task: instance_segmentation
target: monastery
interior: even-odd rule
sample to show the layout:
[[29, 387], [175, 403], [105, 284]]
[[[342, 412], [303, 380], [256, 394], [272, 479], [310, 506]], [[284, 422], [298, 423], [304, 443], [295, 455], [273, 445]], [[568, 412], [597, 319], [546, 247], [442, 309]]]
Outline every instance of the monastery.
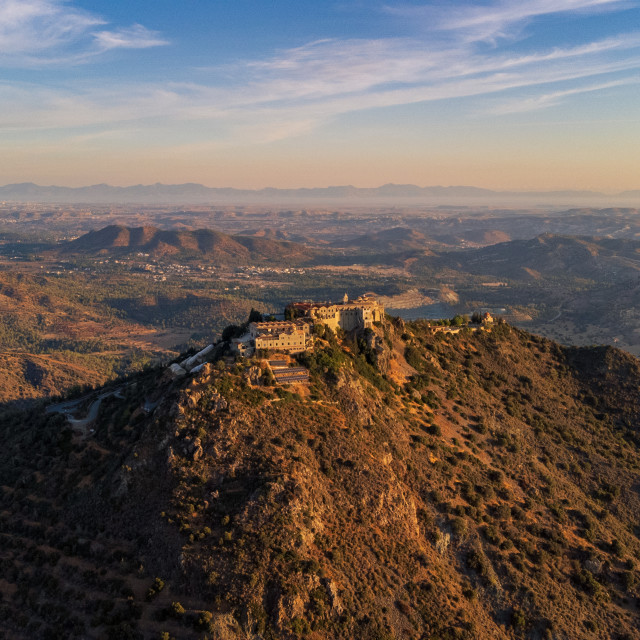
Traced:
[[385, 309], [373, 297], [362, 296], [352, 302], [345, 293], [342, 303], [324, 303], [298, 302], [287, 305], [284, 316], [292, 319], [284, 321], [262, 322], [253, 322], [249, 324], [248, 331], [242, 336], [232, 340], [232, 348], [237, 354], [250, 356], [257, 350], [280, 351], [291, 353], [298, 353], [305, 350], [310, 346], [313, 324], [323, 324], [334, 330], [340, 328], [346, 331], [371, 328], [374, 322], [382, 321]]
[[338, 327], [347, 330], [371, 328], [374, 322], [381, 322], [384, 317], [384, 307], [373, 298], [369, 296], [362, 296], [350, 302], [346, 293], [341, 303], [326, 303], [298, 302], [290, 304], [285, 311], [285, 315], [296, 317], [308, 318], [312, 320], [326, 325], [335, 331]]

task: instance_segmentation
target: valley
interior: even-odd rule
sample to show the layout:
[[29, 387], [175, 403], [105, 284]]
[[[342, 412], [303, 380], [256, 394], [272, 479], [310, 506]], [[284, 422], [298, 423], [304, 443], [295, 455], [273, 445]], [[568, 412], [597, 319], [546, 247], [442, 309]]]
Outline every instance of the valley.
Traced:
[[[184, 350], [205, 345], [228, 324], [240, 321], [253, 307], [272, 314], [294, 299], [327, 300], [370, 293], [380, 297], [391, 314], [410, 319], [490, 311], [516, 325], [569, 345], [611, 344], [640, 355], [640, 320], [635, 311], [640, 304], [640, 226], [635, 209], [544, 211], [405, 208], [330, 210], [284, 210], [253, 206], [215, 208], [63, 206], [37, 207], [13, 204], [0, 212], [0, 349], [9, 360], [1, 401], [24, 400], [106, 381], [111, 377], [162, 361]], [[47, 374], [46, 358], [67, 364], [68, 374], [57, 380]]]

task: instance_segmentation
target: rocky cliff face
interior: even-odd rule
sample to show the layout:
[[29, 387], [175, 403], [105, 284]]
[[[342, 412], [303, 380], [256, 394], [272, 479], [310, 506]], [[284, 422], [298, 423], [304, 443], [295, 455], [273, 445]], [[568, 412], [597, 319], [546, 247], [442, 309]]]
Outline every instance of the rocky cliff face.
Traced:
[[640, 377], [636, 360], [614, 350], [570, 350], [503, 325], [485, 333], [434, 334], [421, 323], [378, 327], [361, 342], [327, 340], [303, 358], [312, 382], [306, 387], [267, 387], [245, 366], [208, 364], [191, 376], [146, 372], [103, 401], [94, 432], [85, 438], [68, 431], [62, 417], [18, 413], [0, 418], [5, 447], [0, 453], [0, 558], [2, 565], [0, 627], [8, 637], [161, 637], [269, 640], [277, 638], [633, 638], [638, 624], [638, 515]]

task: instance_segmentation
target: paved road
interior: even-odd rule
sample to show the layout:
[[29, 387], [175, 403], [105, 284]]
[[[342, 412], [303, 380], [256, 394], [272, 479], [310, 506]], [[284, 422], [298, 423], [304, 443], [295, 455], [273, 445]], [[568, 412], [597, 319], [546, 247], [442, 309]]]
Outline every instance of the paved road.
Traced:
[[60, 413], [67, 414], [71, 413], [81, 404], [89, 399], [95, 395], [93, 392], [74, 400], [68, 401], [61, 403], [49, 405], [45, 408], [45, 413]]
[[69, 424], [75, 429], [83, 431], [85, 435], [88, 426], [96, 420], [102, 400], [110, 396], [116, 397], [120, 399], [125, 398], [122, 394], [122, 386], [112, 391], [100, 394], [90, 405], [87, 415], [83, 418], [76, 418], [70, 415], [76, 411], [79, 406], [95, 396], [95, 392], [88, 394], [77, 399], [47, 406], [45, 410], [48, 413], [61, 413], [65, 415]]
[[71, 426], [77, 429], [82, 430], [86, 433], [86, 429], [97, 417], [100, 406], [103, 399], [115, 394], [115, 392], [108, 392], [110, 393], [101, 394], [91, 405], [88, 413], [86, 417], [82, 419], [77, 419], [70, 416], [67, 418]]

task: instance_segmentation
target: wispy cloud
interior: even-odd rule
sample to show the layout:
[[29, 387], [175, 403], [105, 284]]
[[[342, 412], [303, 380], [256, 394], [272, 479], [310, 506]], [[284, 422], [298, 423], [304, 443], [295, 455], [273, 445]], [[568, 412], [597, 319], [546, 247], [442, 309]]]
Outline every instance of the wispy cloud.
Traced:
[[573, 89], [562, 90], [528, 97], [522, 97], [512, 101], [508, 101], [495, 107], [492, 112], [498, 115], [503, 115], [533, 111], [547, 108], [559, 104], [568, 97], [581, 94], [603, 91], [611, 88], [640, 83], [640, 77], [633, 77], [615, 81], [589, 85]]
[[105, 30], [96, 32], [92, 35], [99, 50], [105, 51], [111, 49], [122, 48], [139, 49], [165, 45], [169, 43], [160, 37], [156, 32], [153, 32], [140, 25], [136, 24], [131, 27], [118, 29], [111, 31]]
[[417, 5], [386, 6], [387, 13], [410, 17], [415, 20], [421, 20], [429, 30], [454, 32], [459, 39], [469, 41], [495, 41], [501, 38], [514, 38], [519, 32], [519, 28], [525, 23], [537, 17], [562, 13], [590, 12], [616, 9], [629, 4], [628, 0], [528, 0], [524, 2], [515, 2], [511, 0], [495, 0], [486, 5], [466, 4], [451, 6]]
[[[504, 96], [504, 104], [494, 104], [490, 113], [503, 115], [541, 109], [595, 91], [605, 91], [637, 81], [640, 64], [640, 33], [621, 34], [571, 45], [565, 44], [524, 52], [509, 45], [489, 48], [480, 42], [488, 33], [508, 35], [524, 21], [543, 14], [611, 9], [623, 6], [618, 0], [533, 0], [518, 4], [502, 0], [481, 6], [440, 8], [438, 20], [429, 24], [435, 36], [358, 39], [325, 39], [282, 51], [264, 59], [239, 61], [233, 68], [213, 69], [233, 79], [222, 85], [215, 82], [168, 82], [162, 85], [134, 83], [52, 89], [24, 84], [0, 85], [0, 129], [76, 129], [103, 126], [131, 128], [186, 126], [197, 121], [211, 138], [268, 142], [305, 133], [341, 115], [371, 109], [450, 99], [468, 99], [469, 111], [478, 112], [478, 96]], [[76, 10], [57, 0], [0, 0], [0, 21], [13, 19], [14, 31], [40, 30], [45, 35], [38, 40], [43, 49], [21, 50], [0, 35], [0, 55], [14, 55], [24, 60], [27, 54], [37, 60], [46, 60], [72, 42], [78, 46], [68, 54], [80, 58], [119, 48], [142, 48], [165, 44], [163, 39], [141, 26], [107, 29], [100, 18]], [[412, 8], [403, 11], [433, 11], [432, 7]], [[444, 40], [439, 37], [442, 33], [455, 36]]]
[[[621, 58], [605, 55], [612, 48], [618, 50], [618, 45], [609, 40], [586, 47], [559, 49], [526, 56], [465, 57], [441, 52], [425, 62], [413, 56], [414, 47], [363, 42], [358, 65], [337, 64], [341, 50], [337, 42], [313, 44], [314, 54], [298, 49], [283, 53], [270, 62], [252, 63], [243, 69], [242, 82], [226, 88], [194, 83], [141, 84], [68, 91], [30, 86], [0, 85], [0, 129], [36, 128], [45, 129], [89, 127], [108, 124], [130, 127], [136, 121], [141, 128], [147, 123], [212, 122], [232, 138], [267, 142], [302, 134], [338, 116], [363, 110], [451, 99], [475, 98], [526, 89], [527, 97], [517, 99], [507, 94], [504, 105], [493, 106], [492, 113], [507, 114], [542, 108], [590, 91], [609, 89], [636, 81], [640, 58], [636, 53], [639, 43], [635, 38], [625, 38], [627, 55]], [[358, 44], [349, 41], [342, 54], [349, 60]], [[593, 83], [593, 78], [605, 78], [630, 72], [630, 77]], [[563, 88], [567, 83], [583, 83], [585, 87]], [[325, 47], [331, 49], [330, 62], [323, 54]]]
[[521, 79], [524, 84], [539, 85], [560, 80], [590, 76], [633, 68], [640, 65], [640, 32], [571, 47], [556, 47], [547, 51], [524, 54], [508, 52], [477, 53], [466, 48], [439, 48], [420, 41], [407, 39], [385, 40], [323, 41], [287, 51], [271, 60], [250, 63], [239, 71], [244, 83], [228, 91], [227, 99], [236, 103], [246, 101], [254, 103], [281, 102], [292, 100], [321, 100], [341, 95], [384, 94], [407, 88], [427, 90], [446, 85], [466, 77], [474, 77], [477, 85], [494, 74], [509, 73]]
[[5, 66], [32, 66], [82, 62], [106, 51], [118, 48], [143, 48], [168, 44], [159, 35], [140, 25], [109, 30], [104, 28], [108, 23], [99, 16], [77, 8], [62, 0], [0, 0], [0, 63]]

